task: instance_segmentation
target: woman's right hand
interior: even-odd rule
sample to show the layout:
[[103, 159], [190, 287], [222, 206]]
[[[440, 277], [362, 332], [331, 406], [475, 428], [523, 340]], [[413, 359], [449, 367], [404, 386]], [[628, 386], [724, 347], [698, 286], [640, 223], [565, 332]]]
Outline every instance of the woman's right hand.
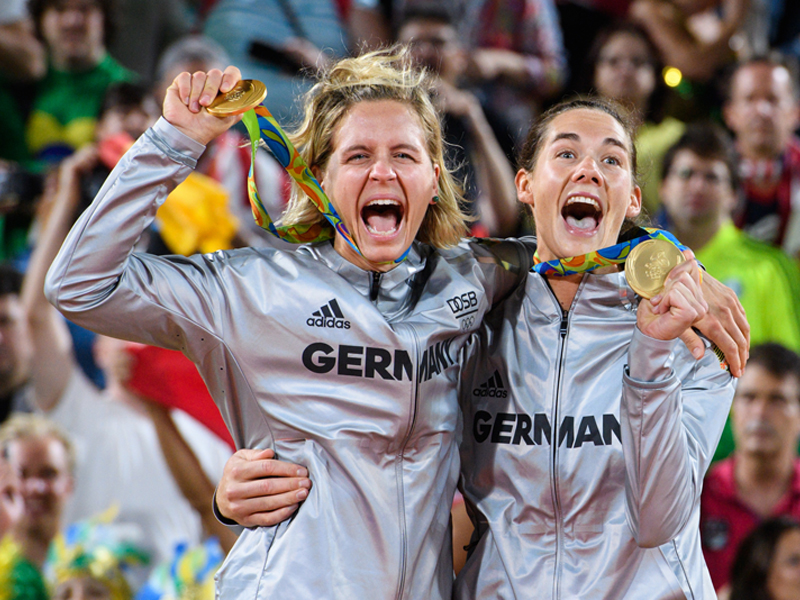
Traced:
[[216, 500], [219, 511], [222, 516], [246, 527], [265, 526], [273, 526], [287, 519], [307, 496], [311, 485], [307, 470], [303, 467], [274, 459], [274, 450], [242, 449], [233, 454], [226, 464], [216, 492]]
[[198, 71], [192, 74], [185, 72], [178, 75], [167, 90], [164, 100], [163, 115], [166, 120], [185, 134], [201, 144], [206, 145], [241, 119], [241, 115], [220, 118], [212, 115], [204, 110], [216, 97], [220, 93], [228, 92], [242, 78], [239, 69], [230, 65], [223, 71], [212, 69], [206, 73]]

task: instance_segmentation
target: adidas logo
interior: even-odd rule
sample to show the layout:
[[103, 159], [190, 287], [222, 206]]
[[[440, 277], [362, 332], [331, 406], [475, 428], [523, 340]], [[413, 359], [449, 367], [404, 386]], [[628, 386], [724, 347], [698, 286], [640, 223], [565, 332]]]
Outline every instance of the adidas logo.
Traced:
[[351, 325], [350, 321], [346, 321], [336, 299], [332, 299], [318, 310], [312, 313], [312, 317], [308, 318], [306, 322], [308, 326], [313, 327], [333, 328], [342, 329], [350, 329]]
[[505, 398], [508, 396], [508, 391], [505, 387], [498, 371], [496, 370], [494, 374], [484, 383], [473, 390], [473, 396], [480, 397]]

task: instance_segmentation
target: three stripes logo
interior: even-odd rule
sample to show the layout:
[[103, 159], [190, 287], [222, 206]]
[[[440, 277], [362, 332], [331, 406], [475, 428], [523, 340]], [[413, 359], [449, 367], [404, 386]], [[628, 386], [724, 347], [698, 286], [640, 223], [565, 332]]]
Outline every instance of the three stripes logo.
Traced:
[[485, 382], [473, 390], [473, 396], [480, 397], [505, 398], [508, 396], [508, 391], [505, 387], [502, 378], [497, 370], [495, 370], [494, 374]]
[[344, 319], [344, 316], [340, 308], [336, 299], [331, 299], [318, 310], [313, 312], [311, 317], [308, 318], [306, 322], [308, 326], [313, 327], [344, 329], [350, 329], [351, 325], [350, 321]]

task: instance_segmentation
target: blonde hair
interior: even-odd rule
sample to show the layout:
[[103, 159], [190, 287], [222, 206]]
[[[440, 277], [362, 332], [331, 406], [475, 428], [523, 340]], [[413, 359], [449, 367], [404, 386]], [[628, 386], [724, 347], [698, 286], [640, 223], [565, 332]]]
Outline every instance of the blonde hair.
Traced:
[[[352, 106], [363, 101], [394, 100], [407, 105], [419, 119], [423, 130], [427, 151], [433, 163], [439, 167], [438, 202], [428, 208], [416, 237], [420, 241], [438, 248], [455, 246], [467, 232], [466, 222], [471, 219], [461, 211], [463, 196], [451, 172], [445, 165], [442, 132], [438, 114], [432, 103], [430, 78], [426, 72], [413, 67], [407, 55], [407, 47], [394, 46], [337, 62], [320, 76], [319, 80], [305, 96], [303, 122], [290, 138], [310, 167], [324, 170], [333, 152], [333, 137], [338, 124]], [[280, 222], [284, 225], [311, 224], [321, 221], [323, 217], [304, 193], [295, 185], [293, 196]]]
[[40, 415], [33, 413], [19, 413], [14, 415], [0, 426], [0, 448], [2, 448], [3, 454], [7, 456], [9, 447], [11, 443], [18, 440], [51, 438], [56, 440], [64, 447], [70, 475], [74, 475], [75, 467], [75, 451], [74, 446], [68, 434], [56, 423]]

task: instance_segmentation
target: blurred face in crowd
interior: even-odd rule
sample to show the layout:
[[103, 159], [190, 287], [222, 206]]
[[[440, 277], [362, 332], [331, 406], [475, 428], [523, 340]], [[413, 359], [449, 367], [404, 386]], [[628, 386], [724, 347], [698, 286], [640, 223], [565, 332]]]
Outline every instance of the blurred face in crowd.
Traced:
[[800, 381], [791, 374], [781, 377], [776, 376], [757, 363], [748, 366], [739, 381], [733, 403], [732, 422], [737, 453], [743, 453], [766, 458], [778, 456], [788, 452], [794, 454], [800, 432]]
[[41, 32], [50, 51], [51, 57], [56, 67], [65, 70], [87, 69], [97, 64], [104, 55], [104, 17], [100, 6], [93, 0], [57, 0], [43, 12], [41, 19]]
[[33, 356], [33, 348], [27, 321], [18, 295], [14, 294], [0, 295], [0, 394], [7, 394], [12, 392], [28, 380]]
[[410, 45], [411, 55], [416, 62], [452, 83], [462, 74], [466, 64], [466, 57], [458, 40], [458, 34], [455, 28], [450, 24], [433, 19], [418, 18], [407, 21], [401, 28], [398, 34], [398, 42]]
[[600, 51], [594, 72], [594, 87], [601, 96], [612, 99], [641, 108], [646, 107], [648, 100], [655, 88], [657, 75], [646, 42], [640, 37], [628, 32], [620, 32], [611, 36]]
[[792, 529], [784, 533], [778, 541], [775, 549], [775, 553], [767, 575], [767, 590], [771, 600], [800, 600], [800, 530]]
[[69, 468], [68, 452], [60, 440], [50, 436], [21, 438], [11, 441], [8, 446], [9, 461], [18, 474], [24, 505], [24, 509], [19, 528], [22, 535], [41, 540], [51, 540], [59, 530], [64, 507], [73, 490], [73, 480]]
[[731, 83], [730, 97], [724, 108], [724, 115], [726, 123], [735, 134], [739, 150], [746, 158], [774, 158], [781, 154], [791, 138], [797, 125], [800, 112], [798, 101], [793, 92], [790, 72], [783, 67], [771, 65], [767, 63], [753, 63], [741, 67], [733, 76]]
[[111, 592], [105, 584], [91, 577], [86, 576], [84, 577], [71, 579], [58, 585], [53, 595], [53, 600], [110, 600], [112, 596]]
[[676, 153], [669, 172], [665, 174], [660, 191], [661, 200], [670, 218], [680, 231], [688, 231], [695, 228], [722, 224], [729, 216], [735, 205], [736, 197], [731, 184], [730, 174], [726, 163], [722, 160], [710, 158], [702, 158], [689, 149], [682, 149]]

